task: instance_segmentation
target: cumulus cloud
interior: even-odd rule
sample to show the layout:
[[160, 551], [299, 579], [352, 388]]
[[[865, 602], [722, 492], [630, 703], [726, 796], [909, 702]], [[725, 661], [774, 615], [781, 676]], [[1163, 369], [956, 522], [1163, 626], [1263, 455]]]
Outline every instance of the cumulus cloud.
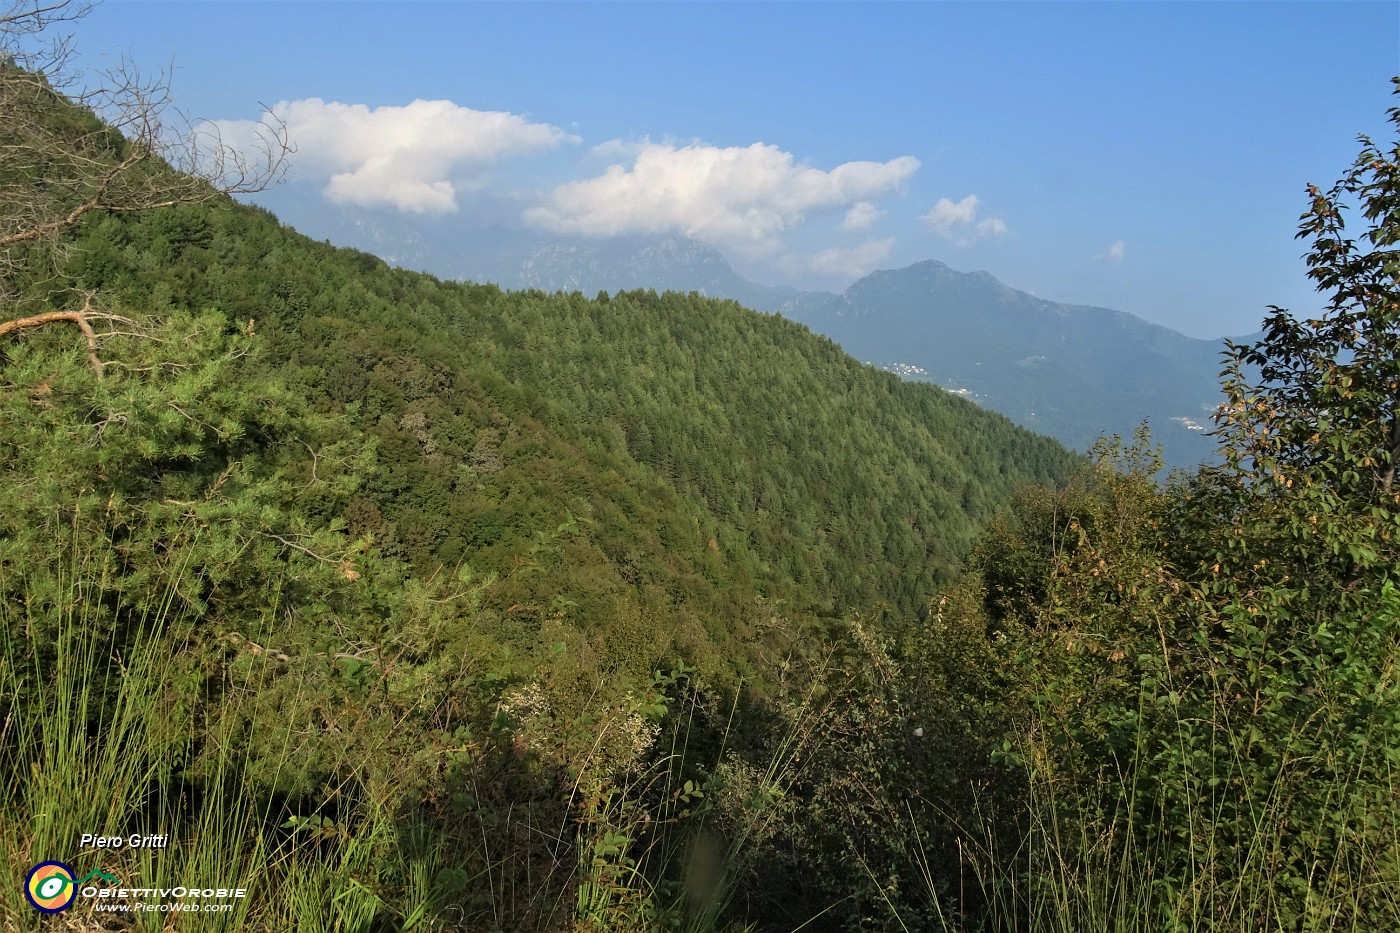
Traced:
[[[479, 111], [444, 100], [416, 100], [404, 106], [371, 107], [312, 99], [280, 102], [270, 109], [273, 116], [285, 123], [290, 141], [297, 147], [297, 166], [316, 175], [329, 176], [323, 193], [332, 201], [363, 206], [386, 206], [413, 213], [449, 213], [458, 209], [459, 173], [464, 166], [479, 166], [510, 156], [543, 151], [566, 141], [579, 141], [559, 128], [505, 112]], [[257, 126], [251, 121], [219, 121], [215, 123], [225, 139], [238, 140]]]
[[807, 258], [804, 264], [810, 271], [823, 276], [843, 278], [859, 278], [875, 270], [889, 254], [894, 243], [893, 237], [875, 240], [868, 240], [853, 248], [835, 247], [821, 251]]
[[945, 235], [950, 235], [958, 228], [970, 223], [976, 216], [979, 200], [975, 195], [969, 195], [962, 200], [956, 203], [947, 198], [940, 199], [931, 209], [919, 218], [930, 228]]
[[845, 216], [841, 224], [841, 229], [848, 231], [862, 231], [868, 229], [885, 214], [868, 201], [861, 201], [852, 206]]
[[777, 236], [803, 222], [811, 212], [841, 208], [896, 191], [921, 165], [917, 159], [906, 155], [886, 162], [850, 161], [827, 171], [796, 163], [792, 154], [759, 142], [745, 148], [644, 142], [629, 167], [615, 163], [599, 176], [558, 186], [545, 204], [526, 211], [528, 221], [556, 232], [600, 236], [630, 233], [681, 233], [707, 241], [727, 243], [759, 253], [776, 247]]
[[1105, 252], [1095, 255], [1092, 259], [1116, 263], [1120, 263], [1124, 260], [1125, 254], [1125, 241], [1119, 240], [1109, 246]]
[[920, 217], [921, 221], [932, 230], [943, 236], [956, 239], [959, 246], [967, 246], [976, 241], [1005, 234], [1008, 228], [1005, 222], [997, 217], [987, 218], [975, 223], [981, 201], [974, 195], [969, 195], [957, 202], [943, 197], [927, 212]]
[[976, 237], [983, 238], [1001, 235], [1007, 233], [1007, 226], [1003, 220], [999, 218], [989, 218], [982, 221], [977, 224], [974, 231]]

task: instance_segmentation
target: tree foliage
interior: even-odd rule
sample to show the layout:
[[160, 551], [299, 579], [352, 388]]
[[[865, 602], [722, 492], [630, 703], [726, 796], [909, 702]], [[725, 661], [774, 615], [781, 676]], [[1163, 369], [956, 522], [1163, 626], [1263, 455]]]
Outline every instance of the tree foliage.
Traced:
[[[1324, 311], [1306, 320], [1274, 307], [1260, 341], [1228, 352], [1216, 429], [1225, 463], [1158, 488], [1133, 452], [1105, 455], [1088, 482], [1030, 496], [978, 546], [965, 590], [974, 594], [1006, 692], [988, 701], [976, 685], [988, 678], [970, 670], [924, 701], [936, 711], [961, 708], [972, 695], [983, 715], [1000, 714], [1006, 737], [996, 756], [1013, 765], [1006, 775], [1022, 845], [1029, 845], [1040, 880], [995, 875], [1017, 913], [1051, 922], [1064, 889], [1089, 887], [1097, 898], [1075, 897], [1075, 924], [1102, 924], [1104, 916], [1145, 915], [1169, 929], [1388, 929], [1400, 922], [1397, 767], [1400, 762], [1400, 610], [1396, 587], [1400, 498], [1394, 485], [1400, 434], [1400, 141], [1382, 146], [1363, 136], [1356, 164], [1327, 192], [1311, 185], [1298, 236], [1309, 240], [1310, 275], [1327, 297]], [[1351, 238], [1343, 218], [1354, 209], [1367, 226]], [[958, 645], [948, 635], [924, 650]]]
[[[1309, 275], [1329, 298], [1322, 315], [1301, 320], [1276, 307], [1265, 321], [1265, 336], [1257, 345], [1233, 348], [1225, 378], [1226, 397], [1216, 431], [1231, 454], [1230, 472], [1262, 510], [1271, 499], [1280, 502], [1278, 536], [1285, 570], [1298, 576], [1324, 574], [1351, 590], [1400, 562], [1400, 490], [1394, 485], [1400, 456], [1400, 286], [1400, 143], [1385, 148], [1362, 136], [1362, 149], [1351, 169], [1327, 191], [1309, 185], [1309, 210], [1302, 216], [1298, 237], [1310, 239]], [[1359, 238], [1349, 236], [1344, 215], [1355, 208], [1367, 225]], [[1400, 108], [1391, 109], [1391, 122], [1400, 123]], [[1250, 368], [1258, 372], [1257, 382], [1245, 378]]]

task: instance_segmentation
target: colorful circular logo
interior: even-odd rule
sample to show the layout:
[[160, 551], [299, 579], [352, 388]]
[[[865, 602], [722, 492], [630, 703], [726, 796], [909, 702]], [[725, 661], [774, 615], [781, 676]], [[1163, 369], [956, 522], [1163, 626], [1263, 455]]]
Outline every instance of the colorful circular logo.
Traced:
[[56, 861], [47, 861], [35, 865], [31, 870], [26, 880], [25, 893], [28, 900], [37, 910], [47, 913], [58, 913], [69, 907], [74, 900], [77, 892], [73, 870], [64, 863]]

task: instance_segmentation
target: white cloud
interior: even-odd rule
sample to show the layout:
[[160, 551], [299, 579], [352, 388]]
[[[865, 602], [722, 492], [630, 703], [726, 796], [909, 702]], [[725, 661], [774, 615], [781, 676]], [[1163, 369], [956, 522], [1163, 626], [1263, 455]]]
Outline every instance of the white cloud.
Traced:
[[975, 228], [975, 236], [978, 238], [984, 238], [1002, 235], [1007, 232], [1007, 226], [1003, 220], [999, 218], [988, 218], [978, 223]]
[[889, 254], [894, 243], [893, 237], [875, 240], [868, 240], [853, 248], [835, 247], [821, 251], [806, 259], [804, 264], [810, 271], [820, 275], [841, 278], [859, 278], [873, 271]]
[[603, 158], [634, 158], [651, 143], [649, 136], [644, 136], [638, 140], [611, 139], [596, 145], [589, 150], [591, 155]]
[[1125, 257], [1125, 242], [1122, 240], [1118, 240], [1108, 247], [1106, 251], [1091, 257], [1095, 260], [1116, 263], [1121, 263]]
[[852, 206], [845, 216], [840, 226], [842, 230], [851, 231], [862, 231], [867, 229], [884, 216], [884, 212], [876, 208], [874, 204], [868, 201], [861, 201]]
[[[552, 125], [532, 122], [517, 114], [475, 110], [444, 100], [416, 100], [404, 106], [369, 107], [362, 104], [348, 104], [312, 99], [280, 102], [271, 109], [272, 115], [285, 123], [290, 141], [296, 146], [296, 167], [317, 176], [329, 176], [323, 193], [332, 201], [363, 206], [387, 206], [414, 213], [449, 213], [456, 210], [460, 179], [455, 178], [462, 166], [481, 165], [514, 155], [542, 151], [577, 138]], [[216, 121], [225, 139], [237, 142], [258, 125], [250, 121]]]
[[778, 235], [803, 222], [810, 212], [846, 207], [896, 190], [920, 167], [917, 158], [906, 156], [883, 162], [846, 162], [828, 172], [796, 163], [792, 154], [759, 142], [747, 147], [721, 148], [697, 143], [684, 146], [647, 142], [637, 152], [630, 168], [615, 163], [598, 177], [563, 184], [555, 189], [545, 205], [526, 210], [526, 218], [534, 224], [558, 232], [598, 236], [632, 233], [679, 233], [705, 240], [739, 246], [757, 254], [776, 248]]
[[956, 239], [959, 246], [965, 247], [976, 241], [1005, 234], [1008, 229], [1006, 223], [999, 217], [987, 218], [973, 225], [970, 236], [965, 233], [968, 227], [974, 224], [980, 206], [980, 199], [970, 194], [957, 203], [945, 197], [941, 199], [928, 211], [919, 218], [926, 226], [943, 236]]
[[921, 216], [921, 220], [932, 229], [944, 235], [951, 235], [955, 229], [971, 222], [976, 216], [979, 200], [975, 195], [969, 195], [961, 201], [956, 203], [947, 198], [940, 199], [928, 212]]

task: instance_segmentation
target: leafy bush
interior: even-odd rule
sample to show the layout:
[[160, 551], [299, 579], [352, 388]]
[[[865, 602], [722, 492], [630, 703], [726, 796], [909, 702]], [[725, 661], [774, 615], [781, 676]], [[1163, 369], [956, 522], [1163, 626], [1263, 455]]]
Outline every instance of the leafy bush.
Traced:
[[[979, 655], [993, 672], [952, 671], [923, 700], [928, 717], [970, 707], [962, 722], [999, 722], [1005, 737], [992, 756], [1010, 767], [979, 800], [1018, 828], [1017, 836], [975, 833], [965, 805], [948, 831], [982, 856], [975, 862], [985, 895], [981, 918], [995, 927], [1232, 930], [1383, 930], [1400, 926], [1400, 610], [1396, 587], [1400, 553], [1400, 249], [1400, 142], [1384, 151], [1364, 137], [1357, 163], [1330, 192], [1312, 188], [1299, 235], [1312, 239], [1311, 275], [1332, 297], [1321, 317], [1300, 321], [1275, 308], [1258, 343], [1229, 352], [1216, 428], [1226, 463], [1157, 488], [1143, 437], [1124, 453], [1105, 446], [1093, 473], [1059, 491], [1023, 496], [1012, 519], [995, 526], [974, 553], [971, 576], [947, 596], [964, 617], [915, 643], [923, 654]], [[1369, 225], [1359, 241], [1346, 237], [1343, 217], [1353, 197]], [[965, 635], [982, 627], [985, 648]], [[947, 873], [930, 881], [948, 888]]]

